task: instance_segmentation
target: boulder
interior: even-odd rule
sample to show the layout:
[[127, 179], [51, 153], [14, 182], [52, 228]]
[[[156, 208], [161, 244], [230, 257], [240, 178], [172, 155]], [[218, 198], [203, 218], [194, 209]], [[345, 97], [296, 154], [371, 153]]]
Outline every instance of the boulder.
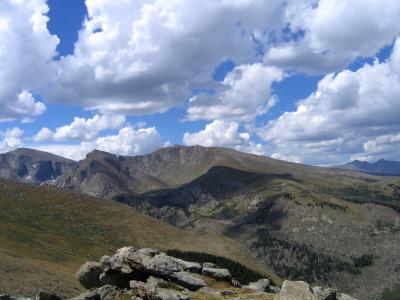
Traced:
[[311, 288], [307, 283], [300, 281], [292, 281], [286, 280], [284, 282], [280, 293], [276, 296], [275, 300], [317, 300], [317, 298], [315, 297]]
[[307, 283], [300, 281], [292, 281], [286, 280], [284, 283], [280, 292], [276, 297], [275, 300], [357, 300], [357, 299], [345, 294], [340, 294], [337, 290], [330, 288], [325, 288], [317, 287], [311, 288]]
[[148, 277], [143, 274], [134, 270], [125, 262], [125, 258], [127, 254], [131, 251], [136, 251], [132, 248], [125, 247], [118, 250], [115, 255], [109, 256], [103, 256], [100, 260], [100, 264], [103, 269], [103, 271], [100, 277], [100, 282], [104, 285], [112, 285], [116, 286], [120, 288], [125, 288], [129, 287], [129, 282], [135, 279], [144, 280]]
[[99, 287], [103, 285], [100, 280], [100, 275], [102, 274], [103, 270], [100, 264], [96, 262], [89, 261], [82, 265], [78, 270], [76, 274], [76, 275], [77, 280], [81, 283], [81, 285], [87, 289], [95, 288]]
[[54, 293], [48, 292], [44, 290], [40, 290], [38, 294], [36, 295], [35, 300], [61, 300], [61, 298]]
[[134, 280], [130, 282], [130, 287], [134, 296], [141, 298], [139, 299], [160, 300], [187, 300], [190, 298], [184, 294], [180, 292], [171, 290], [164, 288], [160, 288], [150, 283], [146, 283], [139, 281]]
[[208, 287], [204, 287], [200, 289], [197, 291], [208, 296], [209, 297], [217, 297], [221, 295], [222, 294], [218, 291]]
[[204, 275], [213, 278], [219, 281], [222, 281], [231, 282], [232, 278], [231, 274], [230, 274], [229, 270], [216, 267], [217, 266], [210, 264], [213, 266], [211, 267], [209, 263], [205, 263], [203, 264], [202, 273]]
[[339, 300], [357, 300], [357, 299], [349, 295], [345, 294], [339, 293], [336, 299]]
[[178, 284], [192, 291], [195, 291], [203, 287], [207, 287], [207, 283], [202, 279], [188, 272], [175, 272], [172, 276], [172, 280]]
[[142, 249], [137, 251], [132, 251], [125, 257], [125, 261], [128, 265], [130, 267], [138, 272], [143, 274], [152, 275], [163, 278], [168, 278], [175, 272], [183, 271], [183, 266], [177, 262], [174, 258], [167, 255], [163, 253], [152, 251], [154, 249], [145, 249], [147, 251], [141, 251]]
[[114, 300], [121, 296], [124, 292], [120, 289], [117, 287], [109, 285], [106, 285], [99, 288], [92, 289], [70, 300]]
[[246, 288], [259, 292], [268, 292], [268, 291], [270, 284], [270, 280], [266, 279], [261, 279], [256, 282], [249, 283], [245, 288]]
[[336, 300], [337, 298], [337, 290], [329, 288], [313, 287], [315, 288], [312, 288], [313, 293], [317, 300]]
[[276, 294], [280, 293], [281, 289], [280, 288], [276, 286], [270, 285], [268, 288], [268, 293]]
[[178, 258], [174, 258], [175, 261], [183, 267], [183, 270], [188, 272], [195, 273], [201, 273], [202, 267], [200, 263], [195, 262], [191, 262], [185, 261], [183, 260]]

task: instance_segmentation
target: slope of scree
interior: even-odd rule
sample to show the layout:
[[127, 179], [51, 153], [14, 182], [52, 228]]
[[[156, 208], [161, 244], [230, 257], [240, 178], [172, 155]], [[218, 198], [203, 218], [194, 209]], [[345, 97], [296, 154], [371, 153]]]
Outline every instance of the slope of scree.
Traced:
[[[125, 245], [132, 245], [136, 247], [156, 247], [162, 249], [178, 249], [186, 251], [199, 251], [229, 258], [265, 274], [264, 270], [248, 253], [244, 247], [227, 237], [208, 230], [182, 230], [152, 218], [141, 215], [123, 205], [113, 202], [99, 200], [95, 198], [57, 189], [53, 187], [37, 187], [0, 179], [0, 292], [18, 296], [32, 296], [41, 288], [53, 290], [65, 298], [79, 293], [80, 287], [74, 278], [75, 271], [85, 260], [97, 258], [104, 254], [113, 253], [116, 249]], [[279, 283], [279, 278], [271, 274], [267, 273]]]

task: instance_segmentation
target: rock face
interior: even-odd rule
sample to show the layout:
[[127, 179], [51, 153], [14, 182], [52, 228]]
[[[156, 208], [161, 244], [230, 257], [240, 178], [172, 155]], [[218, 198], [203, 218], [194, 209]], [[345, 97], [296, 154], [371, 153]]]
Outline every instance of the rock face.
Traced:
[[40, 184], [44, 182], [54, 180], [66, 171], [76, 165], [76, 162], [50, 153], [25, 148], [21, 148], [16, 150], [2, 154], [0, 154], [0, 177], [11, 180], [21, 182], [35, 184]]
[[[262, 279], [243, 287], [231, 277], [229, 270], [221, 268], [211, 263], [205, 263], [201, 265], [195, 262], [190, 262], [167, 255], [159, 250], [149, 248], [137, 249], [130, 247], [120, 248], [113, 256], [103, 256], [99, 262], [88, 262], [81, 266], [77, 272], [77, 278], [84, 287], [90, 289], [72, 300], [108, 300], [115, 299], [178, 300], [203, 299], [223, 297], [223, 299], [259, 299], [294, 300], [355, 300], [355, 298], [340, 293], [336, 290], [317, 287], [312, 288], [306, 282], [299, 282], [285, 281], [281, 290], [271, 284], [270, 280]], [[39, 298], [45, 300], [58, 300], [55, 298]]]

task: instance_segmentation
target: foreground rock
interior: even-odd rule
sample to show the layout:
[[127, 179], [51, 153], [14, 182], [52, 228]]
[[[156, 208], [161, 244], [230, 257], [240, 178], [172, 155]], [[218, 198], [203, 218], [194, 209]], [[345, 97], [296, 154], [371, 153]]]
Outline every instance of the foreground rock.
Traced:
[[[136, 249], [129, 247], [119, 249], [113, 256], [103, 256], [99, 262], [88, 262], [81, 266], [77, 272], [76, 276], [79, 281], [88, 291], [78, 296], [73, 300], [109, 300], [114, 299], [179, 300], [216, 298], [221, 297], [225, 299], [259, 299], [292, 300], [357, 300], [347, 295], [341, 294], [336, 290], [317, 287], [312, 288], [304, 282], [285, 281], [281, 289], [271, 284], [270, 280], [264, 279], [242, 286], [237, 280], [233, 279], [229, 270], [222, 268], [210, 263], [203, 263], [189, 262], [167, 255], [159, 250], [150, 248]], [[53, 300], [53, 298], [43, 298], [42, 300]]]
[[357, 299], [345, 294], [343, 294], [338, 291], [334, 289], [328, 288], [315, 287], [313, 288], [306, 283], [301, 281], [290, 281], [286, 280], [283, 285], [281, 291], [274, 300], [297, 300], [301, 299], [304, 300], [357, 300]]

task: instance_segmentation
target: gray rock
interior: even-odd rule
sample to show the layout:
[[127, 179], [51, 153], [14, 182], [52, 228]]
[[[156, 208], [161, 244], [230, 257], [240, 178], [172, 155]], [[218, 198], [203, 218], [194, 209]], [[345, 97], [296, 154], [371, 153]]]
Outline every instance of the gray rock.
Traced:
[[61, 300], [61, 298], [54, 293], [48, 292], [44, 290], [40, 290], [38, 294], [36, 295], [35, 299], [38, 300]]
[[82, 265], [78, 270], [76, 274], [77, 281], [78, 280], [81, 284], [81, 285], [87, 289], [96, 288], [102, 286], [102, 284], [100, 281], [100, 275], [102, 274], [103, 270], [100, 264], [96, 262], [93, 262], [89, 261]]
[[317, 287], [311, 288], [307, 283], [300, 281], [292, 281], [286, 280], [284, 283], [280, 292], [276, 297], [275, 300], [357, 300], [357, 299], [345, 294], [342, 294], [333, 289], [329, 288], [325, 288]]
[[174, 258], [174, 259], [177, 263], [182, 265], [183, 266], [183, 270], [188, 272], [195, 273], [201, 273], [202, 268], [201, 264], [200, 264], [196, 262], [191, 262], [185, 261], [181, 259], [177, 258]]
[[232, 286], [238, 288], [242, 288], [242, 287], [241, 283], [237, 280], [233, 278], [232, 278], [231, 282]]
[[311, 288], [307, 283], [300, 281], [292, 281], [286, 280], [283, 284], [281, 291], [276, 297], [275, 300], [317, 300], [317, 299], [314, 295]]
[[190, 298], [184, 294], [180, 292], [174, 291], [164, 288], [160, 288], [150, 283], [146, 283], [134, 280], [130, 282], [130, 286], [132, 290], [133, 295], [142, 299], [157, 300], [187, 300]]
[[337, 300], [357, 300], [357, 299], [349, 295], [340, 293], [337, 296]]
[[173, 273], [180, 272], [185, 270], [185, 265], [181, 263], [181, 261], [167, 255], [157, 250], [153, 249], [142, 249], [137, 251], [127, 250], [124, 260], [132, 269], [140, 273], [148, 275], [152, 275], [158, 277], [167, 279], [172, 278]]
[[281, 289], [280, 288], [276, 286], [270, 285], [268, 288], [268, 293], [271, 293], [276, 294], [280, 293]]
[[206, 266], [203, 264], [202, 274], [209, 277], [213, 278], [219, 281], [223, 281], [230, 282], [232, 278], [230, 273], [229, 270], [225, 269], [210, 267]]
[[93, 289], [92, 289], [70, 300], [114, 300], [116, 299], [123, 294], [122, 290], [114, 286], [108, 285], [106, 285], [99, 288]]
[[114, 255], [110, 256], [103, 256], [100, 260], [100, 264], [103, 269], [103, 271], [100, 277], [100, 282], [104, 285], [112, 285], [116, 286], [120, 288], [125, 288], [129, 287], [129, 282], [135, 279], [144, 280], [148, 277], [140, 273], [135, 271], [125, 263], [125, 256], [131, 251], [136, 251], [132, 248], [120, 248]]
[[203, 269], [204, 267], [207, 268], [217, 268], [219, 267], [215, 265], [215, 264], [207, 262], [203, 263]]
[[229, 290], [225, 290], [221, 292], [221, 295], [224, 296], [229, 296], [237, 294], [235, 291]]
[[207, 283], [202, 279], [190, 273], [186, 272], [175, 272], [172, 276], [172, 280], [178, 284], [192, 291], [195, 291], [203, 287], [207, 287]]
[[336, 300], [337, 296], [337, 290], [331, 288], [313, 287], [312, 289], [313, 293], [318, 300]]
[[249, 284], [244, 287], [255, 291], [262, 292], [268, 292], [268, 289], [270, 285], [270, 280], [266, 279], [261, 279], [256, 282], [249, 283]]

